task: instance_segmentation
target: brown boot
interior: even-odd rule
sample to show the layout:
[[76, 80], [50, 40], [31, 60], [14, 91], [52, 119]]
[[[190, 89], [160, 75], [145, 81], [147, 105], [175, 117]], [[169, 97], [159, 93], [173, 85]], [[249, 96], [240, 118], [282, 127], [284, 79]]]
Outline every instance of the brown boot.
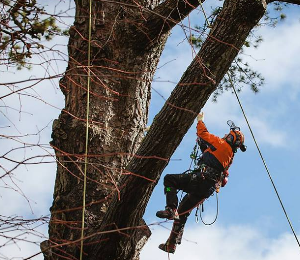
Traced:
[[166, 252], [174, 254], [176, 249], [176, 244], [173, 244], [168, 241], [167, 242], [159, 245], [159, 249], [160, 249]]
[[166, 207], [165, 210], [157, 211], [156, 216], [160, 218], [165, 218], [170, 220], [177, 219], [175, 220], [179, 219], [179, 215], [178, 214], [177, 209], [173, 209], [169, 207]]

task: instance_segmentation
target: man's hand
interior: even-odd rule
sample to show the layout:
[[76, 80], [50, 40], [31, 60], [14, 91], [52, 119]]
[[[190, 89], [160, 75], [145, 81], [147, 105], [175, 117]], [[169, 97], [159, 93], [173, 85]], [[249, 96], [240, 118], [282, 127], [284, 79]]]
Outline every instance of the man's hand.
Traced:
[[200, 112], [197, 116], [197, 120], [200, 121], [204, 121], [204, 112]]

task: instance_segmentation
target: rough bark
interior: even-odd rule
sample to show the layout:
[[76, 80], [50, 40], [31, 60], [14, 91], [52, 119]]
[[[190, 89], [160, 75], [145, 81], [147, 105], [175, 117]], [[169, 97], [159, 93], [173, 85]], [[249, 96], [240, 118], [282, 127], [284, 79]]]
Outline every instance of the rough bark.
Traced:
[[[131, 160], [126, 170], [136, 175], [124, 176], [120, 182], [120, 194], [115, 195], [108, 211], [105, 216], [100, 230], [103, 234], [94, 236], [89, 242], [105, 238], [106, 243], [88, 246], [88, 251], [92, 253], [92, 258], [103, 253], [107, 259], [130, 259], [130, 249], [134, 247], [131, 239], [141, 227], [140, 224], [146, 205], [155, 185], [173, 153], [192, 124], [195, 118], [228, 69], [231, 63], [238, 53], [252, 28], [256, 25], [265, 12], [265, 3], [258, 1], [236, 1], [230, 0], [225, 2], [223, 9], [212, 29], [210, 34], [200, 51], [186, 71], [164, 106], [155, 119], [147, 135], [138, 150], [135, 157]], [[104, 233], [111, 230], [113, 226], [116, 232]]]
[[[149, 101], [151, 96], [151, 83], [169, 31], [162, 32], [157, 26], [156, 38], [143, 40], [144, 48], [137, 48], [141, 43], [139, 28], [143, 26], [148, 34], [147, 20], [136, 6], [122, 4], [112, 1], [93, 1], [92, 16], [91, 68], [87, 67], [89, 16], [89, 0], [76, 1], [76, 15], [74, 25], [70, 30], [70, 38], [68, 46], [69, 56], [68, 67], [64, 76], [60, 82], [60, 87], [65, 96], [65, 106], [58, 119], [53, 122], [52, 145], [55, 150], [57, 161], [57, 174], [51, 210], [51, 219], [49, 227], [49, 240], [44, 242], [41, 246], [46, 259], [61, 259], [65, 257], [78, 258], [80, 244], [83, 192], [84, 162], [86, 135], [87, 81], [88, 68], [91, 74], [90, 95], [87, 182], [85, 221], [85, 237], [95, 232], [107, 210], [112, 193], [119, 190], [118, 183], [120, 178], [124, 172], [124, 168], [135, 153], [144, 135], [144, 129], [147, 122]], [[131, 256], [133, 260], [137, 257], [139, 250], [150, 235], [150, 230], [146, 226], [143, 232], [138, 233], [132, 240]], [[158, 4], [157, 0], [148, 0], [143, 2], [143, 9], [154, 9]], [[154, 16], [151, 12], [146, 15]], [[145, 224], [141, 218], [139, 222]]]
[[[168, 0], [159, 5], [157, 1], [148, 1], [144, 0], [140, 11], [125, 1], [121, 4], [111, 1], [94, 1], [93, 6], [91, 87], [90, 94], [90, 128], [88, 158], [86, 208], [85, 217], [85, 237], [84, 258], [89, 260], [98, 259], [138, 259], [139, 250], [151, 233], [142, 218], [151, 193], [168, 161], [191, 125], [196, 115], [201, 109], [224, 75], [243, 44], [249, 33], [266, 11], [264, 1], [252, 0], [226, 0], [222, 11], [212, 29], [210, 35], [172, 93], [165, 105], [155, 119], [145, 139], [143, 133], [147, 118], [151, 82], [170, 29], [198, 5], [198, 1], [176, 1]], [[66, 98], [65, 108], [53, 125], [53, 139], [52, 144], [56, 152], [58, 164], [48, 241], [43, 244], [45, 259], [61, 259], [65, 258], [78, 259], [82, 208], [83, 171], [84, 165], [87, 93], [88, 8], [88, 0], [76, 1], [76, 20], [70, 32], [69, 52], [70, 60], [66, 73], [59, 84]], [[144, 13], [147, 8], [153, 11]]]

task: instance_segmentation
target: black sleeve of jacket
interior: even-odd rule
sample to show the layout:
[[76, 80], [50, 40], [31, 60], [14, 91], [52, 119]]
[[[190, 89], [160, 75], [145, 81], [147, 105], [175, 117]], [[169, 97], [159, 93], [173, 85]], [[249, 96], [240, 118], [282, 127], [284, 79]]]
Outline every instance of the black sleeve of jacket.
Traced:
[[203, 153], [208, 147], [207, 143], [202, 139], [200, 138], [198, 138], [198, 142], [201, 152]]

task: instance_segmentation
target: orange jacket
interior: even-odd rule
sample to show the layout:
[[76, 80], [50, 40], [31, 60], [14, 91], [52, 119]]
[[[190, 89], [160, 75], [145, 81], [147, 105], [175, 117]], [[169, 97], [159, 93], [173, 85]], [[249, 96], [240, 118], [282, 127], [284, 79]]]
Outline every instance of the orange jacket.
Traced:
[[227, 170], [231, 164], [233, 159], [234, 155], [233, 151], [230, 145], [225, 140], [210, 133], [208, 131], [204, 123], [200, 120], [197, 125], [197, 136], [203, 140], [207, 143], [208, 147], [203, 153], [203, 154], [208, 152], [209, 153], [215, 157], [220, 163], [223, 167], [224, 170]]

